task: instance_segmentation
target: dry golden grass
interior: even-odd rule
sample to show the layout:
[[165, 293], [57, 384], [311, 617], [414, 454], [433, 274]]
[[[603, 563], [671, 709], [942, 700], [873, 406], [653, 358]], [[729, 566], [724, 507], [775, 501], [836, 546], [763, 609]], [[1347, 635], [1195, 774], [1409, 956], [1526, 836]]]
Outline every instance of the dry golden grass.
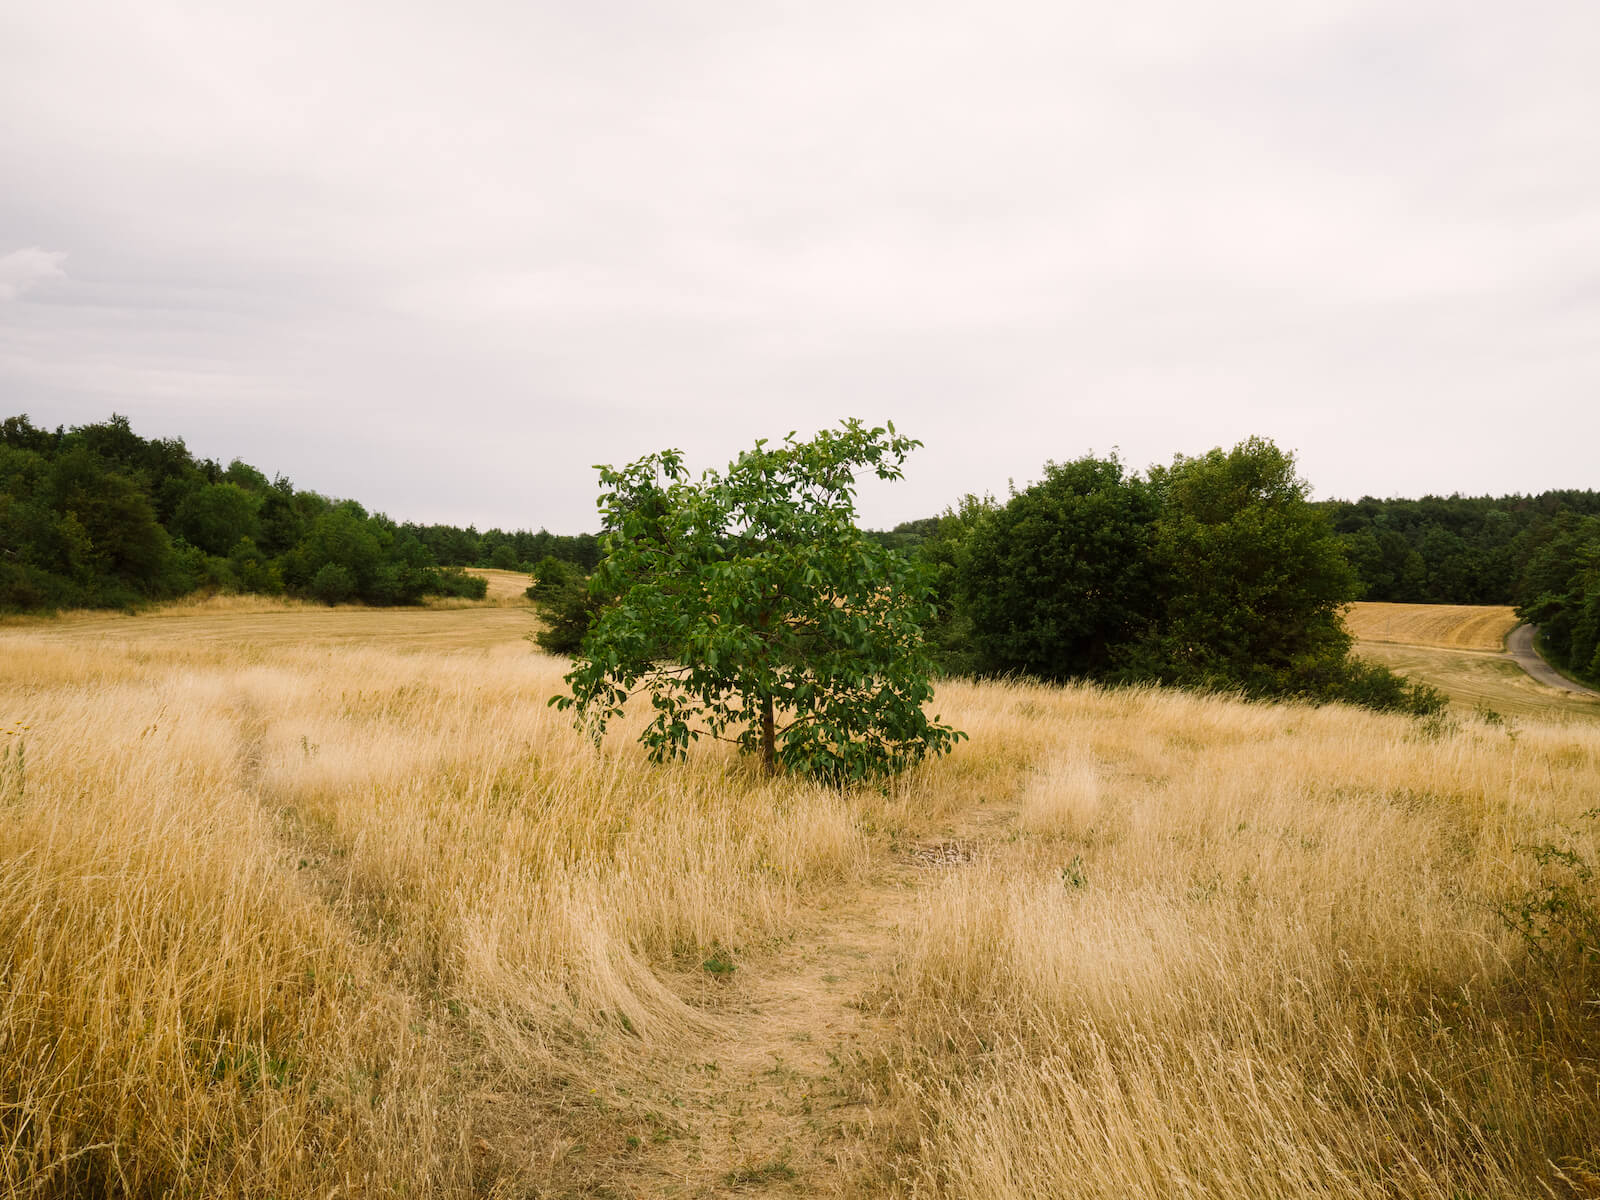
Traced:
[[242, 604], [9, 624], [0, 635], [0, 1193], [45, 1196], [709, 1195], [770, 1188], [831, 1195], [1575, 1196], [1600, 1163], [1594, 979], [1560, 956], [1546, 964], [1497, 915], [1536, 886], [1541, 868], [1520, 846], [1562, 837], [1593, 860], [1594, 832], [1579, 816], [1600, 794], [1600, 728], [1577, 724], [1437, 723], [1149, 692], [948, 683], [938, 704], [973, 740], [887, 789], [842, 794], [759, 777], [719, 747], [702, 747], [684, 767], [653, 768], [621, 737], [599, 754], [546, 705], [564, 666], [530, 650], [527, 612], [491, 607], [394, 612]]
[[1507, 637], [1519, 622], [1509, 606], [1465, 606], [1356, 603], [1346, 611], [1346, 626], [1357, 640], [1355, 651], [1360, 657], [1383, 664], [1401, 675], [1430, 684], [1444, 692], [1458, 711], [1484, 709], [1510, 716], [1589, 720], [1600, 719], [1600, 699], [1556, 690], [1536, 681], [1502, 651]]
[[1355, 649], [1359, 656], [1385, 665], [1400, 674], [1436, 686], [1448, 696], [1456, 710], [1468, 712], [1481, 708], [1521, 718], [1600, 721], [1600, 700], [1582, 694], [1558, 691], [1534, 680], [1515, 661], [1506, 656], [1484, 652], [1380, 643], [1358, 643]]
[[[284, 641], [281, 611], [47, 625], [0, 635], [0, 711], [26, 759], [9, 774], [0, 845], [0, 945], [7, 947], [0, 1019], [0, 1173], [5, 1191], [322, 1195], [349, 1180], [377, 1193], [469, 1194], [485, 1169], [472, 1138], [499, 1130], [515, 1146], [546, 1109], [576, 1045], [653, 1044], [707, 1028], [707, 1016], [667, 983], [714, 944], [743, 948], [783, 933], [800, 894], [859, 876], [866, 846], [849, 801], [836, 795], [761, 783], [713, 752], [683, 770], [652, 769], [628, 746], [600, 756], [544, 704], [563, 668], [519, 641], [461, 654], [417, 649], [410, 628], [449, 617], [477, 640], [485, 613], [372, 613], [344, 610], [298, 614], [304, 645]], [[510, 1118], [494, 1100], [540, 1079], [549, 1093]], [[380, 626], [399, 646], [348, 644]]]
[[1504, 648], [1506, 637], [1519, 622], [1512, 607], [1358, 602], [1348, 606], [1345, 617], [1346, 627], [1358, 641], [1498, 652]]
[[488, 568], [468, 568], [466, 573], [484, 578], [488, 583], [487, 602], [527, 604], [525, 593], [531, 581], [529, 573]]
[[[1062, 749], [1040, 758], [1020, 794], [1020, 836], [930, 891], [906, 933], [886, 995], [897, 1025], [895, 1089], [908, 1108], [900, 1186], [909, 1193], [991, 1198], [1065, 1195], [1089, 1197], [1485, 1196], [1582, 1195], [1600, 1172], [1597, 964], [1564, 979], [1534, 964], [1498, 912], [1535, 891], [1541, 868], [1520, 846], [1548, 841], [1573, 845], [1594, 863], [1596, 824], [1580, 817], [1600, 793], [1600, 729], [1469, 724], [1438, 729], [1338, 708], [1256, 707], [1180, 695], [1015, 689], [1016, 726], [1049, 726]], [[1600, 904], [1591, 880], [1580, 883], [1590, 905]]]

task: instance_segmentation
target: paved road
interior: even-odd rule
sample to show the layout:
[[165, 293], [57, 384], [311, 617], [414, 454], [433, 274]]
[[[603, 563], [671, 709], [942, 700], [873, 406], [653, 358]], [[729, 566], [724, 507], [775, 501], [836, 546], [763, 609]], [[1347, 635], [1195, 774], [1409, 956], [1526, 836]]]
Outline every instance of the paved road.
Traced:
[[1600, 697], [1600, 693], [1573, 683], [1549, 666], [1534, 648], [1534, 637], [1537, 630], [1536, 626], [1524, 623], [1516, 627], [1507, 637], [1507, 650], [1510, 656], [1535, 680], [1548, 686], [1577, 694]]

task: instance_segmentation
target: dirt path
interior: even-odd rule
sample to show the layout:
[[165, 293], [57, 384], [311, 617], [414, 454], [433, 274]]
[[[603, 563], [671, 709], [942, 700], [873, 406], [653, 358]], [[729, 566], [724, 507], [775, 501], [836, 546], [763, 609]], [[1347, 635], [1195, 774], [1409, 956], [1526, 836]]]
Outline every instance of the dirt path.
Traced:
[[1507, 637], [1507, 656], [1513, 659], [1525, 672], [1539, 683], [1563, 691], [1600, 698], [1600, 693], [1570, 681], [1549, 665], [1536, 651], [1534, 641], [1538, 626], [1525, 623], [1516, 627]]
[[861, 890], [835, 899], [814, 915], [806, 930], [779, 955], [741, 968], [736, 998], [725, 1011], [728, 1035], [697, 1046], [693, 1061], [660, 1063], [664, 1094], [676, 1101], [682, 1136], [617, 1181], [639, 1185], [638, 1195], [704, 1196], [761, 1193], [843, 1196], [866, 1169], [873, 1139], [871, 1097], [859, 1078], [886, 1046], [888, 1026], [867, 1000], [871, 988], [891, 963], [898, 926], [911, 910], [918, 885], [913, 869], [891, 863]]
[[723, 1035], [696, 1044], [690, 1053], [666, 1052], [641, 1065], [640, 1078], [649, 1082], [620, 1109], [659, 1122], [640, 1142], [632, 1161], [610, 1164], [582, 1189], [588, 1194], [636, 1197], [714, 1197], [744, 1195], [850, 1196], [879, 1193], [892, 1182], [883, 1175], [896, 1134], [880, 1102], [892, 1029], [873, 997], [892, 965], [901, 925], [915, 914], [923, 890], [976, 859], [1015, 814], [993, 805], [950, 826], [944, 835], [880, 853], [866, 882], [823, 898], [802, 922], [801, 931], [777, 953], [741, 966], [727, 984]]

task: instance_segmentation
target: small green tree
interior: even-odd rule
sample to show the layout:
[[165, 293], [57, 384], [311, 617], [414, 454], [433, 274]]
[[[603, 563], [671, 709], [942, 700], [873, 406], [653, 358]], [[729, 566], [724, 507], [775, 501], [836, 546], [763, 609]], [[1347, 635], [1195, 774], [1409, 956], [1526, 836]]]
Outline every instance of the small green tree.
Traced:
[[588, 579], [573, 565], [547, 555], [534, 568], [531, 584], [524, 593], [533, 603], [545, 627], [533, 635], [535, 642], [548, 653], [565, 655], [577, 652], [602, 603], [601, 598], [590, 593]]
[[318, 570], [311, 583], [309, 590], [315, 598], [330, 605], [341, 603], [349, 600], [355, 594], [357, 586], [355, 578], [349, 570], [340, 564], [327, 562]]
[[924, 712], [933, 690], [922, 632], [933, 616], [927, 569], [865, 537], [855, 524], [855, 471], [869, 469], [883, 480], [899, 479], [904, 458], [920, 442], [853, 420], [801, 443], [790, 434], [779, 448], [760, 440], [727, 468], [691, 481], [677, 449], [646, 456], [619, 470], [600, 466], [606, 554], [590, 583], [595, 596], [616, 597], [596, 614], [567, 681], [572, 693], [550, 701], [587, 722], [597, 740], [631, 694], [648, 693], [655, 715], [641, 736], [654, 762], [678, 757], [702, 734], [736, 742], [744, 752], [759, 753], [763, 765], [841, 781], [891, 774], [925, 757], [946, 752], [963, 735]]

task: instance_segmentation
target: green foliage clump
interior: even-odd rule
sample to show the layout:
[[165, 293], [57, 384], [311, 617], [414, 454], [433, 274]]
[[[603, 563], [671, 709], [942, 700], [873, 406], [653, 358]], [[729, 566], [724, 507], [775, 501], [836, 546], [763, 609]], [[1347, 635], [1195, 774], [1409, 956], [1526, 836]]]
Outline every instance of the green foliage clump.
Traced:
[[986, 673], [1021, 673], [1052, 679], [1104, 673], [1116, 665], [1122, 649], [1146, 636], [1156, 601], [1155, 565], [1151, 553], [1158, 499], [1147, 483], [1124, 472], [1118, 460], [1085, 457], [1065, 464], [1047, 463], [1045, 479], [988, 513], [972, 528], [958, 570], [974, 650]]
[[1412, 713], [1437, 712], [1446, 699], [1432, 688], [1407, 683], [1380, 666], [1353, 659], [1340, 613], [1360, 587], [1339, 540], [1307, 498], [1308, 485], [1295, 474], [1293, 457], [1264, 439], [1253, 438], [1235, 447], [1153, 468], [1145, 478], [1127, 471], [1116, 457], [1047, 464], [1045, 478], [1001, 504], [968, 499], [924, 546], [951, 604], [941, 645], [963, 645], [965, 658], [945, 665], [982, 674], [1023, 674], [1051, 680], [1153, 681], [1250, 695], [1335, 700]]
[[483, 600], [487, 594], [488, 580], [481, 576], [469, 574], [458, 568], [440, 568], [433, 572], [434, 587], [433, 592], [438, 595], [473, 600]]
[[1295, 474], [1293, 457], [1266, 440], [1254, 437], [1226, 452], [1218, 448], [1199, 458], [1178, 457], [1170, 468], [1153, 468], [1150, 483], [1160, 498], [1153, 550], [1165, 603], [1152, 641], [1158, 673], [1172, 683], [1238, 688], [1251, 695], [1286, 695], [1299, 691], [1298, 680], [1346, 657], [1352, 641], [1342, 622], [1342, 608], [1356, 595], [1357, 580], [1337, 539], [1307, 499], [1309, 485]]
[[178, 505], [173, 520], [173, 532], [209, 555], [227, 555], [243, 539], [253, 540], [261, 535], [258, 516], [262, 499], [235, 483], [223, 482], [200, 486], [189, 492]]
[[326, 562], [316, 571], [307, 589], [312, 597], [330, 605], [346, 602], [356, 594], [357, 582], [353, 572], [343, 565], [335, 562]]
[[759, 441], [721, 473], [712, 470], [692, 482], [676, 449], [646, 456], [620, 469], [600, 467], [606, 553], [590, 586], [595, 595], [613, 598], [595, 615], [567, 681], [572, 693], [551, 700], [588, 723], [597, 739], [633, 692], [648, 693], [654, 715], [641, 736], [655, 762], [678, 756], [703, 734], [726, 739], [761, 757], [764, 766], [842, 782], [886, 775], [949, 749], [961, 734], [926, 714], [932, 667], [922, 636], [933, 615], [927, 568], [865, 536], [855, 525], [855, 472], [868, 469], [883, 480], [899, 479], [904, 457], [920, 442], [852, 420], [802, 443], [790, 435], [778, 448]]
[[601, 607], [601, 599], [591, 592], [589, 579], [574, 566], [553, 556], [545, 556], [532, 571], [532, 582], [524, 594], [532, 601], [545, 626], [533, 635], [535, 642], [549, 654], [570, 655], [577, 652]]

